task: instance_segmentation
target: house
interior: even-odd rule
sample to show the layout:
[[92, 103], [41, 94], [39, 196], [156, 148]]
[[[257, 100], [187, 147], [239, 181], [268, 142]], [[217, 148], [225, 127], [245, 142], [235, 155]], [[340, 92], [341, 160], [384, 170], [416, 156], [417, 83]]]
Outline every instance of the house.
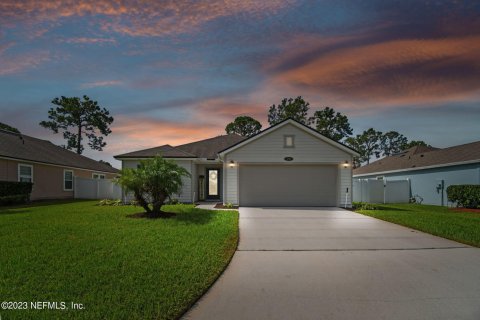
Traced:
[[410, 196], [420, 196], [423, 200], [423, 204], [442, 205], [447, 205], [446, 189], [449, 185], [470, 184], [480, 184], [480, 141], [441, 149], [431, 147], [419, 146], [413, 147], [403, 152], [376, 161], [368, 165], [357, 168], [353, 172], [354, 180], [363, 179], [384, 179], [388, 181], [406, 180], [410, 180]]
[[288, 119], [247, 138], [236, 135], [225, 135], [177, 146], [165, 145], [115, 156], [116, 159], [121, 160], [123, 168], [136, 168], [140, 160], [160, 155], [173, 160], [191, 173], [191, 177], [184, 179], [183, 191], [177, 197], [182, 202], [193, 202], [204, 200], [218, 201], [246, 206], [351, 206], [350, 194], [352, 189], [352, 173], [351, 166], [353, 157], [358, 155], [355, 151], [344, 145], [327, 138], [311, 128], [291, 119]]
[[115, 177], [119, 171], [112, 167], [60, 147], [48, 141], [0, 129], [0, 181], [20, 181], [33, 182], [33, 187], [30, 200], [50, 199], [66, 199], [74, 197], [74, 179], [78, 177], [98, 179], [107, 179]]

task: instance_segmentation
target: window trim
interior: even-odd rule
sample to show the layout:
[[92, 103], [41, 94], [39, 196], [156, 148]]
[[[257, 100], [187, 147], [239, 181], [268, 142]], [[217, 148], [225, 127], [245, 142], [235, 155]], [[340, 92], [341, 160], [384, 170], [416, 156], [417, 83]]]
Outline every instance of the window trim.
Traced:
[[[96, 179], [100, 180], [101, 179], [106, 179], [106, 175], [101, 173], [97, 173], [93, 172], [92, 175], [92, 179]], [[95, 178], [95, 174], [98, 177], [96, 178]]]
[[17, 181], [20, 182], [21, 182], [21, 178], [20, 167], [29, 167], [31, 169], [30, 182], [33, 183], [33, 165], [22, 163], [18, 163], [17, 170]]
[[[295, 148], [295, 135], [284, 135], [284, 148]], [[290, 146], [287, 145], [287, 138], [291, 138], [292, 140], [292, 145]]]
[[[73, 170], [65, 169], [63, 171], [63, 190], [66, 191], [73, 191], [74, 189], [74, 172]], [[71, 189], [67, 189], [65, 188], [66, 176], [65, 176], [67, 172], [71, 172], [72, 176], [72, 187]], [[68, 181], [70, 181], [69, 179]]]

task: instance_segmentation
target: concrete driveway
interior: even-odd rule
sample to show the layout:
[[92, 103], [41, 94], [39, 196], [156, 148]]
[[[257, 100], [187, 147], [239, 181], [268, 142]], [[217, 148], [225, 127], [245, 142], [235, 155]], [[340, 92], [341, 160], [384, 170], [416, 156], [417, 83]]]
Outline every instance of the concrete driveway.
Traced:
[[480, 319], [480, 249], [475, 248], [338, 208], [240, 208], [240, 244], [229, 267], [209, 291], [184, 318], [190, 319], [406, 319]]

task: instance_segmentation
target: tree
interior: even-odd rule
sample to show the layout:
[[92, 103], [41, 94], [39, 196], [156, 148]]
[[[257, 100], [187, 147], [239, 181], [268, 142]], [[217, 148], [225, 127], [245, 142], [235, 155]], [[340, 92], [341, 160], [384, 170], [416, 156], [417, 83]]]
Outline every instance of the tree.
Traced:
[[304, 124], [309, 126], [309, 119], [307, 118], [309, 109], [309, 103], [304, 100], [301, 96], [296, 97], [295, 99], [291, 98], [284, 98], [278, 106], [274, 105], [270, 106], [268, 114], [268, 121], [270, 125], [274, 125], [288, 118], [291, 118]]
[[16, 133], [20, 133], [20, 131], [16, 128], [4, 123], [1, 123], [0, 121], [0, 129]]
[[347, 138], [345, 142], [351, 147], [361, 154], [357, 160], [357, 167], [365, 163], [369, 164], [371, 157], [376, 156], [374, 157], [379, 158], [381, 154], [381, 150], [380, 146], [382, 137], [383, 136], [382, 132], [374, 130], [375, 129], [371, 128], [370, 129], [363, 131], [362, 134], [357, 134], [356, 137], [351, 137]]
[[365, 153], [364, 149], [362, 145], [360, 145], [358, 138], [358, 134], [357, 137], [347, 137], [345, 140], [345, 144], [350, 147], [356, 151], [361, 155], [357, 157], [353, 157], [353, 169], [357, 168], [361, 166], [361, 161], [360, 159]]
[[338, 141], [343, 139], [352, 134], [352, 129], [349, 123], [347, 116], [335, 111], [334, 109], [326, 106], [323, 110], [319, 110], [315, 111], [314, 116], [310, 118], [310, 122], [315, 125], [316, 130], [325, 136], [333, 140]]
[[234, 121], [230, 123], [226, 126], [225, 130], [227, 134], [236, 134], [247, 137], [254, 135], [260, 132], [262, 127], [261, 123], [253, 118], [248, 116], [240, 116], [236, 117]]
[[407, 138], [401, 134], [395, 131], [386, 132], [381, 138], [380, 147], [383, 156], [389, 156], [400, 152], [405, 149], [405, 145], [409, 142]]
[[432, 146], [423, 141], [417, 140], [413, 140], [411, 141], [410, 141], [403, 146], [402, 150], [406, 150], [415, 146], [423, 146], [430, 147]]
[[115, 181], [124, 188], [127, 192], [132, 192], [138, 204], [143, 207], [148, 217], [153, 218], [167, 215], [160, 210], [166, 199], [181, 192], [183, 183], [182, 177], [189, 177], [190, 173], [184, 168], [180, 166], [171, 160], [167, 160], [157, 155], [155, 158], [141, 161], [137, 169], [127, 168], [122, 169], [120, 177]]
[[56, 98], [52, 100], [52, 104], [56, 105], [56, 108], [51, 108], [48, 112], [50, 121], [41, 121], [40, 125], [45, 128], [49, 129], [56, 133], [63, 130], [63, 137], [68, 141], [65, 147], [69, 150], [76, 149], [77, 154], [81, 154], [84, 149], [82, 141], [84, 135], [88, 140], [88, 144], [91, 149], [102, 151], [106, 144], [101, 135], [107, 136], [112, 132], [109, 128], [114, 119], [105, 108], [101, 108], [96, 101], [90, 100], [88, 96], [83, 96], [83, 100], [77, 97], [66, 97], [62, 96], [61, 98]]

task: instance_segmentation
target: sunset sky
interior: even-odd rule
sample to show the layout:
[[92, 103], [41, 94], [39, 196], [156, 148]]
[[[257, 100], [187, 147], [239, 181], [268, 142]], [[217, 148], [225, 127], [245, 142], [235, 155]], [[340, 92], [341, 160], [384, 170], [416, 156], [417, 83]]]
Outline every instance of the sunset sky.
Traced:
[[174, 145], [223, 134], [225, 125], [239, 115], [251, 115], [267, 127], [267, 110], [270, 105], [279, 103], [283, 97], [303, 96], [311, 105], [311, 111], [328, 105], [347, 115], [356, 134], [371, 127], [381, 131], [396, 130], [415, 140], [421, 139], [436, 147], [445, 147], [480, 140], [480, 1], [387, 1], [383, 0], [347, 1], [137, 1], [59, 1], [1, 0], [0, 8], [0, 121], [19, 128], [23, 133], [62, 144], [62, 138], [39, 126], [38, 122], [45, 119], [54, 97], [87, 95], [109, 110], [115, 119], [111, 135], [106, 138], [108, 145], [103, 152], [85, 150], [85, 155], [119, 165], [112, 155], [168, 143]]

